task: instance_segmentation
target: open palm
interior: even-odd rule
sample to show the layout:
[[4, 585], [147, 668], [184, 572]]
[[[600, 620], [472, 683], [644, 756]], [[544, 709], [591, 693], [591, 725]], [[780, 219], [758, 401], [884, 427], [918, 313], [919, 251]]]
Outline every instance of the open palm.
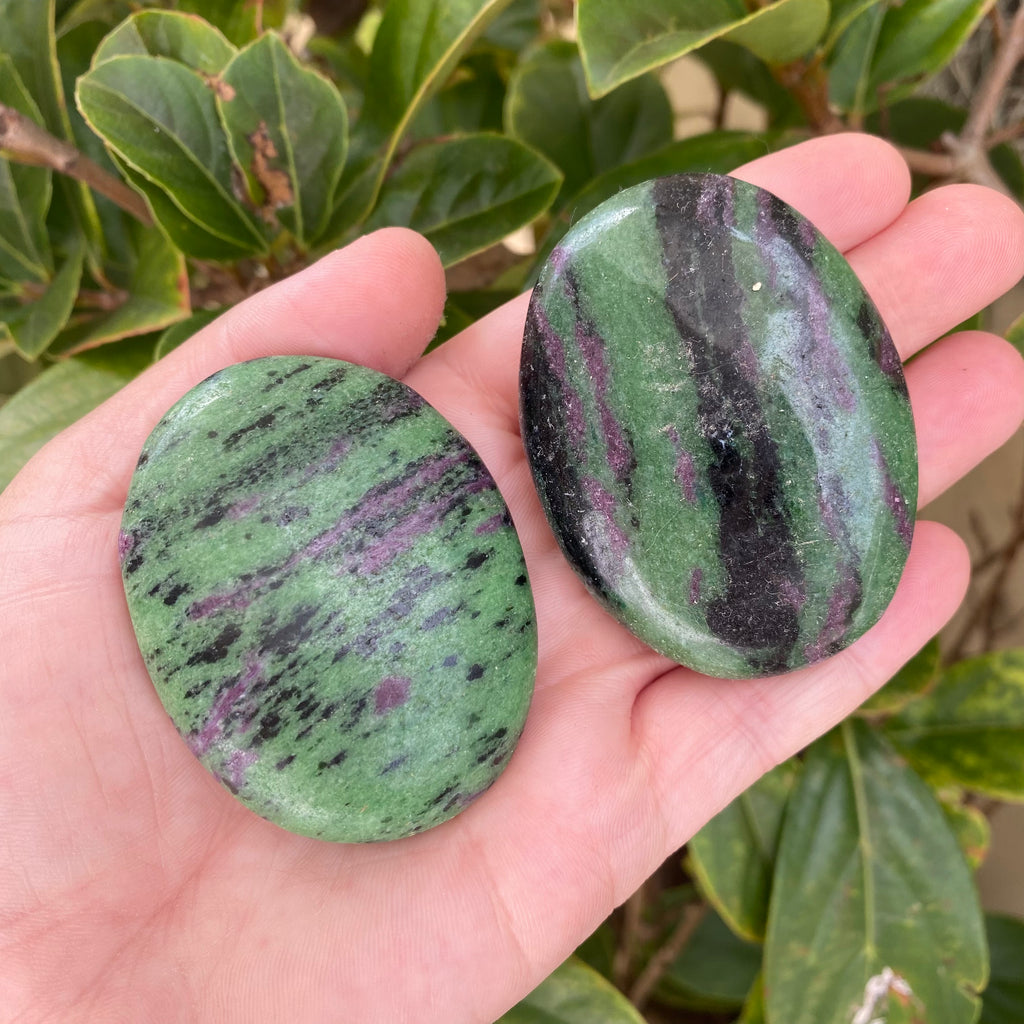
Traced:
[[[0, 498], [0, 1018], [14, 1021], [257, 1021], [487, 1024], [534, 987], [673, 850], [748, 784], [851, 712], [946, 622], [963, 595], [968, 571], [963, 545], [943, 527], [920, 523], [900, 589], [882, 621], [855, 645], [827, 662], [774, 680], [722, 681], [695, 675], [650, 651], [602, 612], [567, 567], [541, 514], [517, 432], [517, 362], [526, 301], [520, 297], [422, 360], [443, 306], [443, 276], [430, 246], [408, 231], [390, 230], [369, 236], [231, 311], [45, 448]], [[465, 813], [431, 832], [392, 843], [362, 846], [333, 845], [288, 834], [242, 808], [194, 759], [161, 708], [135, 645], [118, 572], [117, 533], [128, 482], [143, 440], [167, 407], [206, 375], [232, 362], [277, 353], [337, 356], [404, 378], [438, 408], [478, 449], [506, 497], [523, 543], [538, 611], [540, 654], [536, 693], [522, 741], [505, 775]], [[1024, 217], [1010, 200], [973, 186], [950, 186], [907, 204], [910, 176], [895, 150], [867, 136], [837, 136], [770, 155], [736, 172], [796, 205], [845, 253], [883, 313], [904, 360], [927, 347], [906, 370], [920, 445], [922, 502], [932, 499], [1007, 437], [1024, 416], [1024, 364], [1004, 341], [976, 331], [932, 341], [1010, 287], [1024, 271]]]

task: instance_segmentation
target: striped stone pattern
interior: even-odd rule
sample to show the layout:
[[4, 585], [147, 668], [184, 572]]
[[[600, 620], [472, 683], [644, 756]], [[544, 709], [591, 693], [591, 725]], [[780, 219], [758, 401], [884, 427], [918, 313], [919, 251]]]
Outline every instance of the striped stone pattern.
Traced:
[[568, 560], [606, 608], [651, 647], [705, 674], [727, 677], [767, 676], [819, 661], [847, 646], [877, 621], [893, 595], [907, 557], [915, 517], [917, 480], [915, 432], [901, 363], [880, 315], [844, 258], [807, 220], [770, 193], [726, 176], [676, 175], [627, 189], [577, 223], [554, 251], [543, 270], [529, 309], [520, 370], [522, 431], [531, 469], [548, 519]]
[[126, 594], [139, 645], [160, 699], [193, 753], [239, 799], [268, 820], [303, 835], [350, 843], [395, 838], [421, 831], [452, 817], [492, 784], [510, 758], [525, 721], [536, 669], [536, 626], [523, 555], [506, 506], [486, 468], [465, 440], [410, 388], [374, 371], [327, 358], [271, 357], [228, 367], [194, 388], [162, 420], [145, 443], [127, 499], [118, 546]]

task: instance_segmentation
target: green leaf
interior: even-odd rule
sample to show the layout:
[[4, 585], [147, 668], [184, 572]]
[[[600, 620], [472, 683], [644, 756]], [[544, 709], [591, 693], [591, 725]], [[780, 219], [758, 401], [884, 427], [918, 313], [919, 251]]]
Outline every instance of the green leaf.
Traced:
[[0, 489], [4, 488], [32, 455], [50, 439], [117, 391], [147, 365], [151, 350], [142, 339], [129, 341], [59, 362], [48, 368], [16, 394], [0, 410]]
[[315, 71], [301, 66], [276, 34], [267, 33], [238, 54], [222, 73], [223, 86], [217, 90], [217, 102], [234, 156], [248, 178], [251, 194], [259, 197], [265, 219], [275, 216], [305, 245], [317, 237], [326, 226], [336, 188], [344, 166], [347, 147], [347, 116], [343, 100], [335, 87]]
[[157, 224], [172, 244], [184, 253], [197, 259], [226, 262], [233, 261], [250, 255], [249, 246], [235, 244], [213, 234], [186, 214], [165, 192], [119, 158], [114, 154], [112, 159], [121, 173], [130, 184], [146, 198]]
[[988, 818], [978, 807], [963, 802], [960, 792], [955, 796], [948, 796], [943, 793], [939, 795], [940, 804], [950, 828], [956, 838], [965, 858], [972, 869], [977, 870], [985, 860], [991, 843], [991, 829]]
[[485, 31], [478, 45], [485, 47], [492, 47], [512, 53], [517, 54], [528, 46], [540, 34], [541, 22], [541, 6], [539, 0], [512, 0], [509, 6], [504, 9]]
[[85, 118], [124, 162], [167, 193], [174, 205], [204, 230], [241, 251], [253, 254], [265, 251], [267, 245], [252, 214], [235, 198], [231, 155], [217, 112], [213, 91], [197, 73], [169, 59], [128, 54], [105, 61], [78, 80], [78, 104]]
[[82, 272], [84, 253], [80, 244], [69, 253], [42, 295], [34, 301], [15, 307], [0, 308], [0, 340], [11, 340], [24, 358], [35, 359], [46, 350], [69, 319], [77, 295]]
[[827, 55], [834, 47], [837, 41], [856, 19], [869, 9], [887, 4], [890, 0], [831, 0], [830, 7], [830, 15], [826, 38], [822, 44], [822, 51]]
[[1024, 314], [1021, 314], [1010, 326], [1007, 330], [1005, 336], [1008, 341], [1024, 356]]
[[889, 6], [879, 35], [872, 68], [872, 85], [876, 88], [896, 82], [921, 79], [943, 68], [972, 33], [995, 0], [904, 0], [899, 4]]
[[335, 204], [347, 207], [341, 222], [347, 226], [361, 222], [372, 208], [400, 140], [426, 101], [442, 87], [445, 81], [472, 44], [511, 0], [389, 0], [374, 39], [366, 90], [366, 100], [353, 141], [354, 157], [345, 175]]
[[832, 105], [848, 113], [853, 121], [858, 121], [866, 111], [873, 109], [878, 100], [871, 90], [871, 67], [880, 32], [885, 18], [886, 5], [880, 4], [865, 9], [853, 19], [831, 49], [828, 80], [829, 100]]
[[126, 338], [158, 331], [186, 317], [190, 311], [188, 281], [184, 257], [158, 230], [131, 223], [128, 229], [131, 253], [130, 268], [126, 276], [115, 282], [122, 287], [126, 298], [115, 310], [77, 318], [78, 322], [60, 335], [52, 346], [52, 352], [62, 354], [75, 353]]
[[406, 225], [424, 234], [437, 250], [445, 267], [484, 249], [536, 218], [550, 206], [562, 179], [557, 169], [541, 156], [513, 139], [491, 134], [478, 134], [425, 145], [413, 151], [389, 178], [367, 229], [391, 225]]
[[503, 127], [503, 108], [506, 92], [504, 73], [494, 53], [479, 53], [470, 55], [462, 61], [444, 88], [425, 104], [408, 130], [408, 138], [426, 140], [452, 134], [485, 131], [501, 132]]
[[887, 723], [887, 734], [923, 776], [936, 784], [960, 786], [999, 799], [1024, 801], [1024, 648], [990, 653], [952, 665], [926, 696], [913, 702]]
[[939, 670], [941, 653], [937, 637], [933, 638], [916, 656], [906, 663], [902, 669], [858, 709], [858, 713], [865, 715], [889, 714], [899, 711], [929, 686], [937, 676]]
[[762, 961], [762, 946], [739, 939], [715, 913], [708, 913], [700, 923], [684, 949], [666, 970], [656, 990], [657, 999], [671, 1006], [710, 1011], [736, 1010], [742, 1007], [758, 976]]
[[293, 0], [223, 0], [178, 0], [177, 5], [182, 11], [191, 11], [199, 14], [215, 25], [237, 46], [244, 46], [257, 37], [262, 31], [281, 28], [287, 16], [296, 6]]
[[752, 941], [764, 941], [772, 877], [785, 806], [797, 776], [797, 763], [788, 760], [765, 775], [713, 818], [690, 840], [687, 847], [694, 873], [704, 894], [736, 934]]
[[[72, 142], [73, 138], [56, 53], [54, 0], [0, 0], [0, 52], [9, 56], [18, 74], [42, 115], [42, 123], [55, 137]], [[59, 189], [70, 208], [71, 214], [90, 246], [96, 249], [100, 247], [101, 230], [92, 194], [85, 185], [61, 174], [57, 179]]]
[[643, 1019], [625, 997], [598, 973], [575, 958], [570, 958], [533, 992], [499, 1019], [495, 1024], [644, 1024]]
[[621, 165], [591, 181], [584, 189], [563, 205], [561, 214], [555, 219], [536, 256], [531, 278], [535, 279], [541, 265], [570, 226], [601, 203], [623, 189], [656, 177], [685, 172], [710, 172], [725, 173], [770, 151], [765, 137], [742, 132], [716, 131], [676, 141], [656, 152], [631, 163]]
[[849, 718], [840, 728], [812, 746], [790, 801], [779, 849], [765, 949], [765, 984], [768, 1019], [793, 1024], [850, 1024], [851, 1019], [906, 1024], [918, 1020], [934, 1024], [972, 1024], [987, 971], [983, 924], [971, 873], [932, 792], [864, 722]]
[[189, 339], [222, 314], [224, 309], [217, 309], [209, 310], [203, 309], [195, 312], [185, 319], [179, 321], [164, 331], [158, 338], [153, 355], [154, 361], [159, 360]]
[[971, 34], [995, 0], [903, 0], [898, 4], [881, 4], [861, 9], [838, 39], [831, 60], [830, 99], [837, 106], [858, 116], [876, 108], [882, 98], [891, 103], [918, 82], [943, 68]]
[[120, 24], [103, 39], [95, 53], [91, 64], [93, 68], [117, 56], [130, 55], [144, 55], [169, 58], [207, 75], [218, 75], [237, 52], [220, 31], [198, 16], [171, 11], [152, 10], [137, 13]]
[[985, 921], [990, 952], [991, 972], [989, 983], [983, 995], [983, 1008], [979, 1024], [1020, 1024], [1024, 1017], [1024, 921], [1004, 915], [987, 914]]
[[829, 9], [828, 0], [780, 0], [751, 13], [741, 0], [578, 0], [577, 17], [579, 44], [591, 96], [600, 97], [624, 82], [655, 69], [715, 39], [726, 39], [743, 45], [763, 59], [777, 64], [793, 60], [812, 49], [826, 27]]
[[[45, 226], [46, 215], [49, 208], [52, 188], [51, 173], [48, 169], [12, 163], [0, 157], [0, 277], [12, 282], [30, 280], [44, 283], [51, 276], [53, 262]], [[12, 108], [40, 124], [42, 116], [8, 56], [0, 53], [0, 103]]]
[[575, 952], [574, 956], [582, 961], [606, 978], [611, 979], [614, 967], [614, 962], [617, 945], [616, 931], [607, 919], [579, 946]]
[[766, 1024], [765, 998], [763, 978], [760, 973], [751, 988], [740, 1015], [735, 1024]]
[[597, 101], [589, 97], [577, 46], [562, 40], [553, 40], [535, 49], [512, 73], [505, 105], [506, 131], [545, 155], [563, 171], [564, 179], [561, 196], [564, 200], [580, 191], [592, 178], [623, 163], [629, 163], [671, 142], [673, 130], [673, 113], [664, 89], [656, 77], [650, 74], [629, 82]]

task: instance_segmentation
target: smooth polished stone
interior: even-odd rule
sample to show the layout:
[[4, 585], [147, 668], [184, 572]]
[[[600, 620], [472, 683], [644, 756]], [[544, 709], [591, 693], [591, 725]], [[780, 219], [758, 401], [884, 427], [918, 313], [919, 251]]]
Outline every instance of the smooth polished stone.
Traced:
[[703, 673], [726, 677], [769, 675], [818, 661], [848, 645], [878, 620], [893, 595], [907, 557], [915, 517], [917, 480], [914, 426], [900, 361], [877, 309], [840, 253], [802, 216], [765, 190], [719, 175], [677, 175], [626, 189], [571, 228], [545, 265], [529, 308], [520, 371], [522, 433], [535, 482], [550, 523], [569, 562], [608, 610], [651, 647]]
[[162, 419], [145, 444], [129, 490], [120, 537], [121, 566], [131, 617], [148, 670], [170, 717], [198, 759], [252, 810], [289, 830], [324, 839], [352, 842], [394, 838], [421, 831], [452, 817], [490, 786], [508, 762], [525, 721], [536, 668], [536, 626], [522, 551], [503, 499], [478, 456], [441, 416], [405, 385], [366, 368], [323, 358], [270, 357], [228, 367], [194, 388]]

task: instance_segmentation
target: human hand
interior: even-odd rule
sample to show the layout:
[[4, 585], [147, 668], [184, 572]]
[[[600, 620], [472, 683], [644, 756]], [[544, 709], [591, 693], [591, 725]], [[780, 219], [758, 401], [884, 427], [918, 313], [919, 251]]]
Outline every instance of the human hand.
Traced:
[[[0, 576], [2, 588], [0, 700], [0, 1016], [7, 1020], [388, 1022], [487, 1024], [534, 987], [669, 854], [748, 784], [850, 713], [949, 619], [963, 595], [969, 570], [962, 542], [941, 526], [920, 522], [900, 588], [881, 622], [853, 646], [823, 663], [779, 678], [731, 681], [704, 678], [653, 653], [605, 614], [568, 568], [543, 518], [517, 434], [517, 371], [526, 297], [517, 299], [421, 360], [443, 306], [443, 276], [424, 240], [394, 229], [367, 237], [229, 312], [46, 447], [0, 497]], [[116, 540], [128, 482], [144, 438], [174, 400], [217, 368], [256, 356], [288, 353], [335, 356], [370, 365], [408, 381], [475, 445], [506, 497], [525, 549], [538, 614], [540, 651], [536, 694], [519, 748], [498, 783], [460, 816], [422, 835], [386, 844], [347, 847], [301, 838], [266, 823], [232, 799], [195, 760], [160, 706], [135, 644], [120, 580]], [[798, 207], [845, 253], [880, 308], [904, 359], [925, 349], [906, 370], [919, 438], [921, 501], [928, 502], [1008, 437], [1024, 415], [1024, 364], [1005, 341], [973, 331], [931, 342], [1010, 287], [1024, 271], [1024, 217], [1013, 202], [972, 185], [935, 190], [907, 206], [910, 176], [895, 150], [871, 138], [837, 135], [770, 155], [736, 172]]]

